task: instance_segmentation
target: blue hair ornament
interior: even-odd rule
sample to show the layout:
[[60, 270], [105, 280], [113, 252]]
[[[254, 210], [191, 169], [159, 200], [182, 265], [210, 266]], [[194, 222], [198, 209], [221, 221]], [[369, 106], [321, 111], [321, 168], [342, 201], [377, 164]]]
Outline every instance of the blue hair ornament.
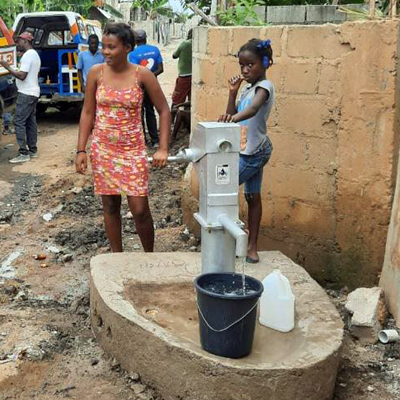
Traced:
[[[268, 39], [264, 41], [261, 41], [261, 43], [257, 45], [257, 49], [258, 47], [261, 51], [262, 50], [271, 46], [271, 41], [272, 40]], [[270, 66], [270, 62], [269, 57], [265, 55], [262, 60], [263, 62], [263, 66], [264, 68], [268, 68]]]
[[272, 40], [268, 39], [264, 41], [260, 41], [262, 42], [256, 46], [260, 49], [266, 48], [270, 46], [271, 46], [271, 41]]

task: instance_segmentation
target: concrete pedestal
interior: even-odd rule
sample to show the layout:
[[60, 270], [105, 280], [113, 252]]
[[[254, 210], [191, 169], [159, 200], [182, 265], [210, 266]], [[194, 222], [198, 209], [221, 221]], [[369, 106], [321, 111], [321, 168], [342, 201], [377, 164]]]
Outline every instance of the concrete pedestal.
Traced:
[[200, 346], [193, 280], [200, 273], [201, 267], [200, 253], [125, 253], [101, 255], [93, 258], [91, 262], [91, 314], [93, 330], [102, 347], [108, 355], [117, 359], [125, 370], [139, 373], [144, 382], [154, 387], [165, 400], [291, 400], [295, 399], [328, 400], [332, 398], [339, 361], [339, 353], [343, 336], [343, 325], [338, 313], [322, 288], [310, 278], [306, 271], [279, 252], [260, 252], [261, 262], [253, 266], [248, 265], [246, 273], [261, 280], [276, 267], [290, 280], [296, 299], [296, 328], [290, 333], [281, 333], [257, 324], [252, 353], [247, 357], [236, 360], [215, 356], [202, 350]]

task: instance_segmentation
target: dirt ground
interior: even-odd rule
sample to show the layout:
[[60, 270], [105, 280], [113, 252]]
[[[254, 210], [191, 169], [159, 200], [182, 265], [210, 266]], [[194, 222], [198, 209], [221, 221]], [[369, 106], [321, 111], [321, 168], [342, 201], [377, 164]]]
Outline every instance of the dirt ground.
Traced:
[[[7, 160], [16, 154], [15, 136], [2, 136], [0, 144], [0, 400], [22, 399], [49, 400], [68, 398], [83, 400], [162, 399], [162, 394], [143, 384], [138, 374], [124, 372], [115, 360], [107, 359], [93, 338], [89, 320], [89, 300], [88, 291], [89, 261], [92, 256], [110, 251], [103, 226], [100, 200], [94, 196], [90, 175], [78, 176], [74, 171], [74, 153], [77, 136], [77, 117], [72, 113], [61, 113], [51, 109], [39, 122], [39, 157], [25, 164], [13, 166]], [[327, 290], [347, 325], [334, 400], [392, 400], [400, 398], [400, 344], [363, 346], [350, 336], [347, 328], [348, 316], [343, 308], [347, 293], [345, 288], [341, 291]], [[182, 225], [181, 204], [181, 179], [184, 172], [183, 167], [172, 164], [162, 171], [151, 171], [150, 200], [156, 231], [156, 251], [199, 251], [199, 241]], [[141, 246], [125, 201], [123, 207], [124, 248], [128, 251], [141, 251]], [[177, 42], [163, 50], [166, 72], [159, 78], [167, 96], [171, 94], [176, 74], [176, 63], [170, 56]], [[188, 135], [182, 133], [169, 152], [174, 155], [179, 148], [187, 145]], [[43, 260], [35, 260], [38, 255], [46, 256]], [[387, 326], [394, 325], [390, 319]]]

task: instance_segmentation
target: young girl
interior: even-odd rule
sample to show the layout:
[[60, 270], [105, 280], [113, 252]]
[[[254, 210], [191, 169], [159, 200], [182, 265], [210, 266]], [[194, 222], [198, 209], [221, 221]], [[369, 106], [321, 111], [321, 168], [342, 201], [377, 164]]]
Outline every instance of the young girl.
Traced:
[[[242, 75], [229, 79], [229, 98], [226, 113], [219, 118], [219, 122], [238, 122], [241, 126], [241, 147], [239, 173], [239, 184], [245, 184], [245, 197], [248, 204], [248, 224], [249, 236], [247, 262], [256, 263], [260, 260], [257, 251], [257, 243], [262, 213], [261, 190], [263, 168], [268, 162], [272, 152], [272, 144], [267, 135], [266, 122], [274, 102], [274, 86], [266, 77], [266, 71], [273, 63], [273, 55], [270, 40], [263, 41], [258, 39], [252, 39], [240, 48], [238, 55]], [[239, 89], [243, 79], [247, 82], [241, 93], [236, 106], [236, 100]]]
[[76, 170], [80, 173], [85, 173], [87, 166], [86, 144], [92, 132], [91, 157], [95, 193], [102, 196], [103, 209], [106, 232], [113, 252], [122, 252], [120, 207], [122, 194], [126, 194], [141, 242], [145, 251], [150, 253], [154, 248], [154, 233], [153, 222], [148, 202], [148, 166], [141, 117], [143, 90], [147, 91], [160, 116], [160, 143], [158, 151], [153, 155], [153, 167], [164, 167], [167, 161], [169, 136], [171, 123], [168, 104], [156, 78], [149, 69], [128, 63], [128, 55], [135, 45], [133, 32], [127, 24], [117, 23], [106, 26], [102, 39], [102, 51], [105, 58], [105, 64], [93, 66], [88, 75], [84, 104], [80, 121], [76, 163]]

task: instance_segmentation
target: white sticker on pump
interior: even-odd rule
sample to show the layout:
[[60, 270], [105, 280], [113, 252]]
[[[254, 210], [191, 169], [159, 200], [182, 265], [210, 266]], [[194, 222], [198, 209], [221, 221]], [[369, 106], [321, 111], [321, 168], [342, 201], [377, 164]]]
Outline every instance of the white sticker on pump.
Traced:
[[229, 165], [225, 164], [218, 164], [216, 167], [216, 184], [220, 185], [225, 184], [229, 184], [230, 182], [230, 169]]

